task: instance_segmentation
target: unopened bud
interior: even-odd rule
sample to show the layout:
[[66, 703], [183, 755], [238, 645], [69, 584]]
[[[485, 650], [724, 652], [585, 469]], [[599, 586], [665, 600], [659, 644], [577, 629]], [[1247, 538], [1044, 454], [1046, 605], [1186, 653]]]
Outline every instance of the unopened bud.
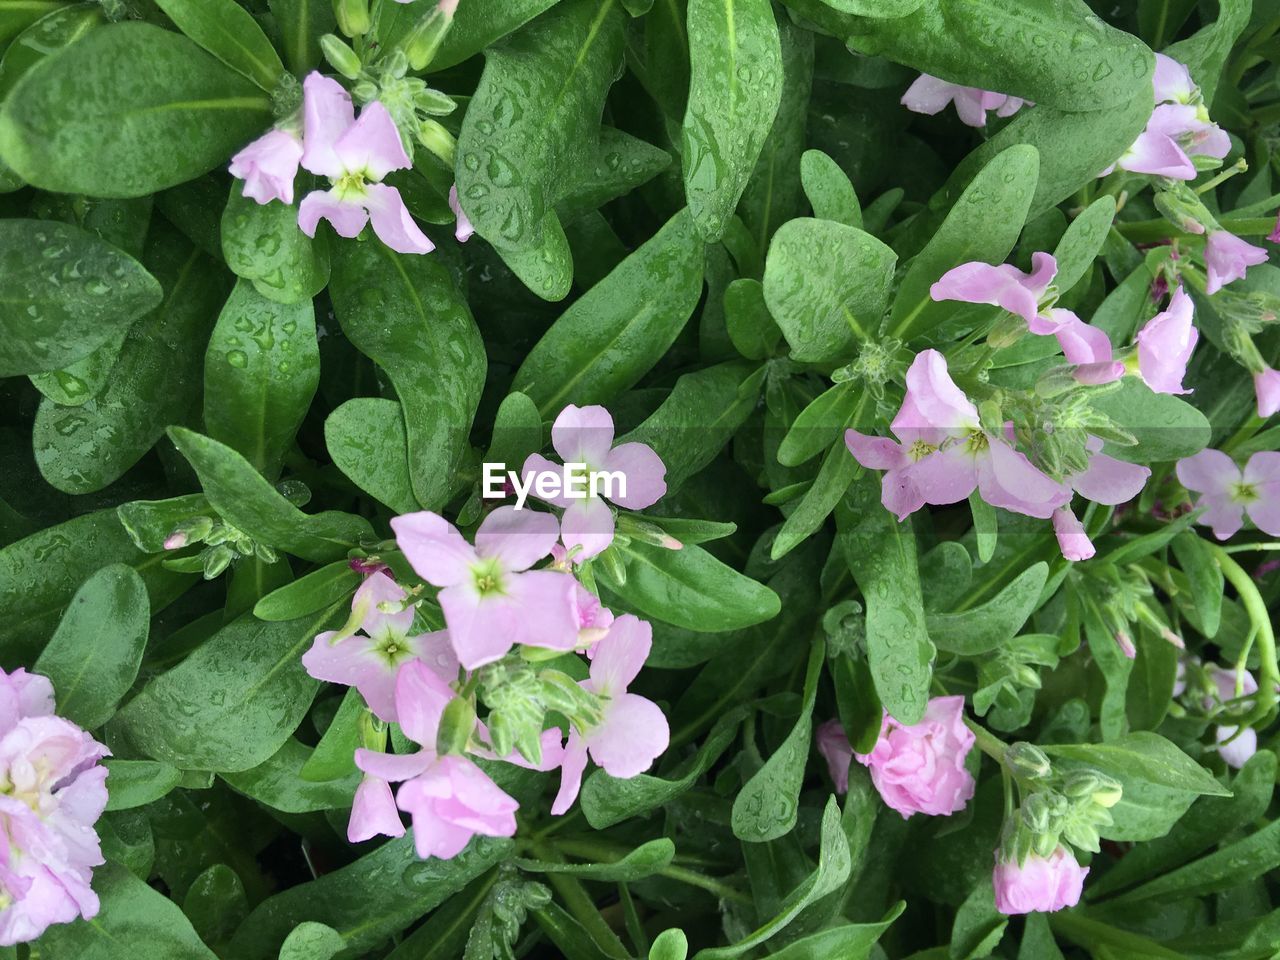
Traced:
[[329, 64], [343, 76], [353, 80], [359, 77], [362, 69], [362, 65], [359, 57], [351, 47], [339, 37], [333, 34], [325, 34], [319, 39], [321, 50]]
[[1050, 813], [1046, 802], [1042, 794], [1034, 793], [1023, 803], [1020, 814], [1023, 822], [1030, 832], [1037, 835], [1043, 834], [1049, 830]]
[[401, 46], [407, 55], [410, 64], [414, 70], [423, 70], [433, 61], [452, 23], [458, 0], [441, 0], [436, 7], [423, 16], [404, 39]]
[[1064, 794], [1071, 799], [1081, 799], [1090, 796], [1103, 785], [1100, 776], [1091, 771], [1077, 771], [1070, 774], [1066, 779], [1062, 787]]
[[211, 580], [215, 578], [225, 571], [235, 557], [235, 552], [229, 545], [223, 544], [210, 549], [202, 558], [204, 567], [203, 572], [204, 579]]
[[417, 93], [414, 98], [414, 106], [423, 113], [435, 116], [446, 116], [451, 114], [458, 108], [455, 99], [440, 91], [426, 88]]
[[1111, 808], [1122, 799], [1123, 791], [1121, 783], [1108, 776], [1099, 774], [1098, 778], [1101, 782], [1092, 795], [1093, 802], [1104, 808]]
[[334, 0], [334, 11], [339, 27], [343, 33], [350, 37], [363, 36], [370, 28], [370, 17], [368, 0]]
[[1114, 638], [1117, 645], [1126, 658], [1132, 660], [1136, 658], [1136, 648], [1130, 635], [1124, 630], [1118, 630]]
[[418, 140], [427, 149], [438, 157], [450, 168], [454, 167], [456, 151], [456, 141], [452, 134], [438, 122], [428, 118], [420, 120], [418, 127]]
[[1018, 773], [1033, 779], [1038, 779], [1048, 776], [1052, 769], [1051, 760], [1038, 746], [1024, 741], [1020, 741], [1010, 745], [1005, 752], [1005, 760], [1011, 768]]
[[202, 542], [209, 536], [214, 526], [214, 522], [212, 518], [205, 516], [199, 516], [186, 520], [175, 527], [164, 541], [162, 546], [166, 550], [172, 550], [179, 549], [193, 543]]
[[476, 716], [474, 704], [469, 698], [456, 697], [446, 705], [442, 712], [436, 740], [436, 750], [439, 755], [461, 754], [465, 751], [476, 724]]

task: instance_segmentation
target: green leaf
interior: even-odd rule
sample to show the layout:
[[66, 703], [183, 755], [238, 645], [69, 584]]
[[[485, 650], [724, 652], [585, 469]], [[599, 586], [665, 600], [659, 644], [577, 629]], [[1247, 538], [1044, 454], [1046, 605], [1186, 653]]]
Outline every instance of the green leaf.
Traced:
[[342, 618], [337, 604], [317, 615], [279, 623], [256, 622], [250, 615], [227, 624], [177, 666], [151, 680], [115, 718], [119, 728], [133, 746], [149, 756], [187, 770], [234, 772], [249, 770], [268, 760], [286, 743], [307, 712], [319, 686], [300, 663], [301, 654], [310, 647], [315, 635]]
[[42, 400], [33, 429], [33, 442], [41, 475], [54, 487], [67, 493], [88, 493], [100, 490], [123, 475], [161, 438], [167, 425], [191, 419], [199, 398], [201, 354], [191, 345], [203, 343], [226, 291], [222, 276], [205, 256], [169, 230], [154, 230], [146, 259], [164, 287], [164, 300], [156, 310], [131, 326], [118, 359], [100, 393], [80, 406], [64, 407]]
[[1173, 538], [1170, 543], [1179, 566], [1188, 577], [1190, 597], [1198, 622], [1194, 625], [1204, 636], [1211, 639], [1217, 635], [1221, 620], [1224, 586], [1224, 577], [1209, 545], [1194, 532], [1184, 531]]
[[289, 933], [300, 923], [318, 919], [343, 936], [347, 949], [357, 956], [381, 944], [388, 936], [410, 925], [511, 853], [511, 840], [477, 837], [459, 856], [449, 860], [418, 860], [411, 835], [391, 841], [347, 866], [278, 893], [259, 904], [237, 931], [228, 948], [228, 955], [241, 960], [272, 960]]
[[605, 278], [565, 311], [529, 352], [513, 379], [512, 389], [523, 392], [533, 400], [544, 418], [552, 417], [568, 404], [607, 403], [636, 383], [662, 357], [684, 327], [701, 296], [703, 281], [702, 243], [693, 230], [688, 211], [681, 211]]
[[524, 858], [515, 858], [515, 864], [526, 871], [554, 874], [565, 874], [603, 882], [632, 882], [657, 874], [670, 864], [675, 855], [675, 847], [671, 840], [663, 837], [643, 844], [616, 860], [600, 862], [576, 863], [551, 862]]
[[262, 132], [272, 119], [271, 102], [264, 93], [181, 35], [139, 21], [106, 25], [30, 70], [7, 98], [0, 113], [0, 157], [26, 181], [45, 190], [84, 193], [100, 197], [136, 197], [193, 179], [225, 162], [232, 153]]
[[94, 350], [122, 337], [134, 320], [156, 307], [164, 296], [159, 283], [131, 256], [85, 231], [68, 224], [49, 221], [14, 219], [0, 221], [0, 377], [57, 370], [89, 356]]
[[209, 436], [239, 451], [259, 472], [270, 479], [277, 476], [314, 395], [319, 381], [320, 367], [313, 306], [309, 300], [291, 307], [265, 299], [243, 280], [233, 290], [219, 316], [205, 354], [204, 379], [204, 423]]
[[284, 67], [274, 48], [253, 17], [233, 0], [155, 0], [156, 4], [186, 35], [219, 60], [256, 84], [270, 94], [284, 75]]
[[149, 760], [109, 759], [103, 761], [109, 772], [107, 781], [108, 799], [106, 811], [131, 809], [144, 806], [166, 795], [180, 783], [183, 772], [168, 764]]
[[1037, 608], [1050, 570], [1045, 562], [1038, 562], [1028, 567], [994, 597], [982, 605], [966, 609], [960, 613], [930, 613], [927, 617], [927, 630], [939, 649], [965, 656], [974, 656], [995, 650], [1013, 638]]
[[330, 261], [327, 234], [321, 232], [313, 240], [298, 228], [298, 206], [274, 202], [262, 205], [243, 195], [241, 185], [236, 181], [221, 218], [220, 249], [229, 269], [238, 276], [250, 281], [261, 297], [284, 304], [296, 304], [310, 300], [324, 289], [330, 277]]
[[[428, 72], [441, 71], [458, 64], [480, 52], [485, 51], [502, 38], [512, 33], [555, 4], [558, 0], [473, 0], [465, 6], [460, 5], [438, 52], [427, 67]], [[435, 0], [416, 0], [410, 3], [394, 7], [384, 6], [379, 30], [388, 43], [397, 42], [418, 19], [433, 8]]]
[[24, 0], [20, 3], [10, 3], [0, 10], [0, 44], [6, 43], [36, 21], [64, 6], [61, 0]]
[[852, 183], [836, 161], [820, 150], [807, 150], [801, 158], [801, 175], [804, 190], [816, 218], [832, 221], [862, 230], [862, 212], [858, 197]]
[[1221, 0], [1218, 6], [1218, 19], [1192, 36], [1170, 46], [1165, 52], [1188, 67], [1193, 79], [1201, 88], [1206, 104], [1212, 106], [1224, 66], [1238, 38], [1250, 23], [1253, 4], [1248, 0]]
[[777, 24], [769, 0], [689, 0], [687, 22], [691, 73], [688, 103], [682, 129], [685, 192], [697, 232], [707, 241], [719, 241], [742, 195], [771, 128], [781, 100], [783, 64]]
[[1100, 253], [1113, 224], [1116, 212], [1116, 202], [1112, 196], [1102, 196], [1093, 202], [1072, 221], [1054, 250], [1054, 256], [1059, 268], [1053, 284], [1064, 294], [1071, 290], [1085, 275]]
[[215, 954], [204, 945], [185, 916], [175, 903], [121, 866], [109, 863], [94, 870], [94, 889], [101, 901], [100, 911], [93, 920], [76, 920], [69, 924], [55, 924], [39, 939], [41, 960], [120, 960], [123, 956], [137, 960], [216, 960]]
[[1212, 429], [1204, 414], [1176, 396], [1154, 392], [1137, 377], [1126, 377], [1121, 382], [1120, 388], [1102, 395], [1092, 401], [1093, 410], [1107, 415], [1137, 438], [1137, 444], [1129, 446], [1108, 444], [1103, 451], [1119, 459], [1142, 464], [1172, 461], [1193, 455], [1209, 445]]
[[974, 525], [974, 538], [979, 561], [985, 564], [993, 558], [998, 542], [998, 516], [995, 509], [982, 498], [980, 492], [975, 490], [968, 499]]
[[365, 702], [357, 689], [349, 688], [342, 701], [315, 749], [305, 761], [297, 774], [304, 780], [321, 783], [340, 779], [355, 771], [354, 751], [362, 745], [361, 725], [367, 711]]
[[136, 678], [148, 636], [151, 611], [145, 584], [137, 572], [125, 564], [117, 563], [102, 567], [83, 584], [72, 599], [54, 635], [35, 663], [34, 670], [52, 680], [59, 714], [92, 731], [108, 721]]
[[302, 778], [301, 772], [315, 752], [291, 736], [277, 752], [255, 767], [238, 772], [222, 774], [222, 779], [239, 792], [267, 806], [284, 813], [297, 814], [349, 808], [361, 776], [354, 766], [341, 778], [320, 782]]
[[329, 960], [345, 949], [346, 941], [336, 930], [322, 923], [314, 921], [305, 921], [294, 928], [281, 946], [278, 960]]
[[738, 706], [721, 715], [696, 753], [676, 770], [671, 780], [645, 774], [627, 779], [613, 778], [602, 770], [595, 771], [585, 781], [581, 795], [581, 806], [588, 823], [598, 831], [669, 803], [690, 788], [723, 754], [736, 735], [736, 728], [746, 711]]
[[1229, 889], [1280, 867], [1280, 821], [1270, 823], [1253, 833], [1205, 857], [1158, 877], [1116, 898], [1115, 902], [1126, 904], [1159, 898], [1168, 901], [1184, 897], [1196, 897]]
[[769, 955], [777, 960], [867, 960], [878, 940], [905, 909], [905, 902], [898, 902], [880, 922], [854, 924], [846, 923], [803, 938], [788, 945]]
[[693, 960], [727, 960], [741, 956], [776, 935], [806, 908], [842, 886], [849, 876], [851, 869], [851, 856], [848, 843], [841, 826], [840, 812], [835, 797], [829, 797], [822, 817], [818, 867], [784, 900], [779, 913], [733, 945], [699, 950]]
[[213, 511], [206, 497], [202, 494], [192, 494], [161, 501], [135, 501], [123, 504], [115, 510], [119, 520], [138, 549], [148, 553], [158, 553], [165, 550], [164, 541], [184, 522], [200, 516], [209, 516]]
[[897, 255], [886, 245], [862, 230], [828, 220], [798, 218], [783, 225], [775, 234], [769, 248], [764, 277], [764, 297], [796, 360], [821, 362], [851, 359], [858, 344], [875, 337], [890, 297]]
[[1170, 788], [1214, 796], [1230, 796], [1230, 792], [1202, 767], [1162, 736], [1149, 732], [1135, 732], [1104, 744], [1046, 744], [1042, 748], [1052, 756], [1080, 761], [1111, 775], [1138, 780]]
[[674, 550], [633, 540], [629, 545], [615, 547], [626, 570], [625, 582], [619, 582], [602, 566], [597, 574], [602, 584], [640, 613], [680, 627], [706, 632], [735, 630], [771, 619], [780, 611], [780, 600], [773, 591], [721, 562], [701, 547], [690, 545]]
[[993, 157], [969, 182], [927, 244], [910, 263], [893, 304], [890, 325], [891, 335], [906, 341], [929, 331], [960, 309], [955, 303], [931, 300], [929, 289], [946, 271], [968, 261], [982, 261], [993, 264], [1001, 264], [1012, 250], [1025, 223], [1036, 188], [1040, 163], [1039, 154], [1033, 147], [1017, 145]]
[[835, 383], [806, 406], [795, 419], [781, 443], [777, 452], [778, 461], [785, 466], [797, 466], [823, 451], [827, 451], [838, 438], [843, 442], [842, 429], [856, 421], [866, 397], [855, 382]]
[[280, 46], [290, 71], [296, 76], [301, 76], [320, 64], [323, 59], [318, 41], [323, 34], [336, 32], [337, 26], [333, 4], [322, 0], [268, 0], [268, 5], [280, 36]]
[[736, 350], [745, 357], [752, 360], [764, 360], [772, 355], [781, 337], [781, 332], [769, 312], [761, 282], [752, 278], [739, 278], [730, 283], [724, 292], [724, 311], [728, 335]]
[[843, 497], [859, 468], [842, 439], [829, 450], [813, 483], [790, 513], [774, 540], [770, 553], [771, 559], [778, 559], [808, 539], [821, 527]]
[[456, 179], [460, 202], [479, 234], [491, 243], [528, 287], [544, 299], [560, 300], [568, 293], [572, 279], [572, 262], [565, 234], [554, 207], [572, 191], [578, 171], [590, 168], [595, 157], [604, 100], [622, 59], [624, 15], [617, 0], [565, 0], [502, 43], [487, 49], [484, 73], [464, 119], [458, 141]]
[[336, 466], [359, 488], [398, 514], [413, 512], [419, 509], [412, 487], [408, 454], [408, 442], [402, 407], [397, 401], [383, 398], [358, 397], [346, 401], [329, 415], [324, 424], [326, 447]]
[[275, 590], [258, 600], [253, 609], [254, 616], [261, 620], [272, 621], [290, 620], [316, 612], [351, 596], [361, 583], [362, 577], [344, 559], [325, 566]]
[[957, 910], [951, 933], [949, 956], [952, 960], [978, 960], [991, 955], [1002, 938], [1008, 924], [1008, 918], [996, 909], [992, 883], [985, 880], [976, 886]]
[[654, 940], [648, 953], [648, 960], [686, 960], [688, 953], [688, 941], [684, 932], [676, 927], [662, 931]]
[[217, 863], [202, 871], [191, 883], [182, 901], [183, 910], [203, 941], [221, 947], [248, 913], [248, 901], [244, 885], [237, 873], [225, 864]]
[[328, 511], [312, 515], [304, 514], [281, 494], [238, 453], [226, 446], [192, 431], [175, 427], [170, 432], [171, 439], [195, 470], [210, 502], [223, 518], [256, 541], [317, 563], [326, 563], [343, 556], [363, 539], [372, 537], [371, 527], [363, 518], [335, 511]]
[[903, 724], [914, 724], [922, 718], [928, 701], [934, 650], [927, 631], [917, 563], [916, 544], [909, 520], [902, 524], [881, 506], [879, 477], [866, 472], [853, 486], [836, 514], [844, 558], [862, 594], [866, 613], [867, 648], [874, 685], [886, 710]]
[[780, 838], [794, 829], [798, 816], [799, 796], [805, 774], [813, 724], [812, 715], [825, 656], [825, 644], [818, 639], [811, 648], [805, 676], [800, 713], [794, 726], [777, 749], [743, 786], [732, 805], [731, 825], [735, 836], [749, 842], [760, 843]]
[[143, 576], [154, 608], [159, 610], [190, 584], [190, 578], [163, 570], [158, 556], [149, 557], [136, 547], [112, 510], [103, 510], [43, 529], [0, 550], [0, 608], [6, 612], [0, 627], [0, 648], [9, 659], [33, 660], [58, 624], [63, 610], [83, 583], [103, 565], [118, 562], [131, 566]]
[[350, 342], [387, 372], [402, 405], [406, 431], [410, 479], [418, 502], [425, 509], [440, 510], [456, 487], [459, 468], [484, 383], [487, 364], [484, 346], [468, 306], [439, 258], [398, 254], [379, 243], [345, 243], [338, 249], [330, 291], [337, 317]]

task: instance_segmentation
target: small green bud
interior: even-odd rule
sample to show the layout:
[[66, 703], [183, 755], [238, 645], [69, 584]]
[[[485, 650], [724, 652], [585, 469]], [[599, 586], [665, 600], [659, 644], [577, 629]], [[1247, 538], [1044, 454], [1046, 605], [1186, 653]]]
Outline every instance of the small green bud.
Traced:
[[454, 167], [456, 152], [456, 140], [448, 130], [436, 121], [429, 119], [420, 120], [418, 126], [418, 141], [427, 149], [434, 154], [451, 169]]
[[343, 33], [350, 37], [362, 36], [369, 31], [371, 23], [368, 0], [334, 0], [334, 11], [339, 27]]
[[[1040, 779], [1049, 775], [1053, 770], [1049, 757], [1038, 746], [1024, 741], [1020, 741], [1010, 745], [1005, 752], [1006, 763], [1016, 772], [1031, 779]], [[1042, 797], [1044, 794], [1034, 794], [1032, 799]]]
[[429, 88], [425, 88], [415, 95], [414, 100], [415, 107], [420, 111], [426, 114], [436, 116], [446, 116], [452, 114], [457, 109], [457, 103], [453, 98], [440, 91]]
[[369, 80], [359, 80], [353, 85], [352, 92], [353, 98], [358, 102], [364, 104], [372, 101], [378, 99], [379, 91], [378, 85]]
[[202, 557], [204, 569], [203, 575], [205, 580], [212, 580], [225, 571], [235, 557], [235, 551], [228, 545], [222, 544], [209, 549]]
[[1092, 796], [1094, 792], [1102, 786], [1100, 776], [1092, 771], [1074, 771], [1067, 776], [1062, 785], [1063, 794], [1074, 800]]
[[325, 34], [320, 39], [321, 50], [329, 64], [339, 73], [346, 78], [353, 80], [358, 78], [362, 70], [362, 65], [359, 57], [351, 47], [339, 37], [333, 34]]
[[[469, 698], [456, 697], [446, 705], [442, 713], [437, 735], [436, 750], [441, 755], [459, 754], [464, 753], [476, 725], [476, 716], [474, 704]], [[510, 752], [510, 745], [504, 751], [495, 744], [495, 750], [500, 756]]]
[[414, 70], [423, 70], [433, 61], [452, 23], [458, 0], [440, 0], [436, 7], [423, 16], [414, 26], [401, 43], [401, 48], [406, 53], [409, 63]]

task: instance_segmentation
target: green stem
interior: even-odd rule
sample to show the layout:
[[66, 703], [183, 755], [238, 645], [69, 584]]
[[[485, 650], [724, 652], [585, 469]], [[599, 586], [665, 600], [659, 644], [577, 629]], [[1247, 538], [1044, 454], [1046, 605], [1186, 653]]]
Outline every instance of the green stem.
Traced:
[[1280, 542], [1272, 541], [1273, 542], [1237, 544], [1219, 548], [1225, 553], [1230, 554], [1249, 552], [1280, 551]]
[[1256, 631], [1260, 660], [1259, 690], [1254, 708], [1249, 715], [1240, 721], [1240, 726], [1252, 725], [1270, 716], [1275, 708], [1277, 697], [1276, 686], [1280, 681], [1280, 666], [1277, 662], [1276, 640], [1266, 604], [1252, 578], [1223, 548], [1215, 544], [1208, 544], [1224, 575], [1235, 589]]
[[[1193, 234], [1180, 230], [1167, 220], [1160, 219], [1141, 221], [1134, 221], [1117, 224], [1116, 228], [1124, 237], [1134, 242], [1155, 242], [1164, 240], [1192, 238]], [[1275, 219], [1270, 217], [1258, 218], [1249, 218], [1226, 218], [1219, 221], [1223, 228], [1238, 236], [1264, 236], [1270, 233], [1275, 225]]]
[[[600, 912], [589, 893], [577, 877], [559, 873], [549, 873], [546, 878], [570, 913], [606, 954], [615, 957], [629, 957], [630, 953]], [[542, 859], [555, 860], [558, 856], [553, 849], [537, 848]]]
[[724, 900], [729, 900], [743, 904], [749, 904], [753, 902], [752, 897], [733, 887], [723, 883], [716, 879], [672, 864], [659, 871], [659, 875], [680, 882], [703, 889]]
[[1008, 745], [980, 724], [966, 716], [965, 723], [975, 735], [976, 744], [982, 752], [986, 754], [1003, 767], [1005, 755]]

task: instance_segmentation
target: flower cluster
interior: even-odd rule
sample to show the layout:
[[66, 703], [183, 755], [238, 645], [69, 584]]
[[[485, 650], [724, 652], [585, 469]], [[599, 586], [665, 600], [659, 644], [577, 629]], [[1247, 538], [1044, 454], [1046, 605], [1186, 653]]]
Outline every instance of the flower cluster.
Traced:
[[1156, 106], [1144, 130], [1116, 164], [1121, 170], [1180, 180], [1192, 180], [1199, 174], [1192, 157], [1200, 156], [1220, 161], [1230, 152], [1231, 144], [1228, 134], [1211, 121], [1201, 91], [1194, 83], [1187, 67], [1164, 54], [1156, 54], [1156, 66], [1153, 79]]
[[98, 915], [99, 902], [90, 885], [93, 868], [104, 862], [94, 825], [107, 804], [107, 768], [100, 762], [110, 752], [74, 723], [55, 715], [54, 690], [47, 678], [18, 669], [7, 674], [0, 670], [0, 823], [6, 840], [0, 853], [0, 947], [33, 940], [51, 925]]
[[954, 104], [956, 112], [962, 122], [970, 126], [980, 128], [986, 125], [988, 111], [995, 111], [998, 117], [1010, 117], [1024, 106], [1034, 106], [1030, 102], [1005, 94], [954, 84], [926, 74], [921, 74], [909, 87], [902, 97], [900, 102], [912, 112], [935, 116], [950, 104]]
[[1241, 529], [1246, 515], [1260, 530], [1272, 536], [1280, 536], [1280, 453], [1269, 451], [1254, 452], [1242, 469], [1226, 452], [1215, 449], [1207, 449], [1177, 462], [1176, 471], [1179, 482], [1189, 490], [1199, 494], [1195, 507], [1203, 510], [1199, 522], [1212, 528], [1216, 539], [1227, 540]]
[[[667, 720], [657, 704], [629, 690], [651, 652], [652, 627], [633, 615], [613, 616], [574, 574], [574, 563], [605, 550], [613, 539], [613, 516], [603, 503], [589, 509], [609, 513], [608, 534], [599, 522], [573, 523], [574, 502], [562, 516], [508, 505], [492, 509], [469, 540], [441, 515], [424, 511], [392, 519], [396, 545], [416, 574], [435, 591], [433, 603], [422, 586], [405, 588], [386, 569], [372, 568], [353, 599], [351, 615], [343, 629], [320, 634], [302, 661], [313, 677], [356, 687], [379, 723], [369, 725], [354, 762], [365, 775], [354, 801], [347, 835], [353, 842], [379, 835], [402, 836], [401, 810], [411, 817], [418, 854], [446, 858], [457, 855], [474, 835], [512, 836], [518, 805], [478, 763], [501, 761], [545, 771], [561, 767], [561, 784], [552, 813], [565, 813], [576, 798], [589, 758], [614, 777], [631, 778], [647, 769], [666, 748], [669, 736]], [[665, 492], [664, 467], [653, 450], [639, 443], [612, 448], [612, 420], [603, 408], [569, 408], [557, 420], [553, 433], [557, 450], [572, 462], [606, 463], [634, 479], [631, 497], [614, 497], [623, 506], [649, 505]], [[396, 724], [415, 752], [385, 753], [386, 724]], [[445, 629], [420, 631], [414, 624], [437, 605]], [[568, 722], [564, 732], [553, 714]]]

